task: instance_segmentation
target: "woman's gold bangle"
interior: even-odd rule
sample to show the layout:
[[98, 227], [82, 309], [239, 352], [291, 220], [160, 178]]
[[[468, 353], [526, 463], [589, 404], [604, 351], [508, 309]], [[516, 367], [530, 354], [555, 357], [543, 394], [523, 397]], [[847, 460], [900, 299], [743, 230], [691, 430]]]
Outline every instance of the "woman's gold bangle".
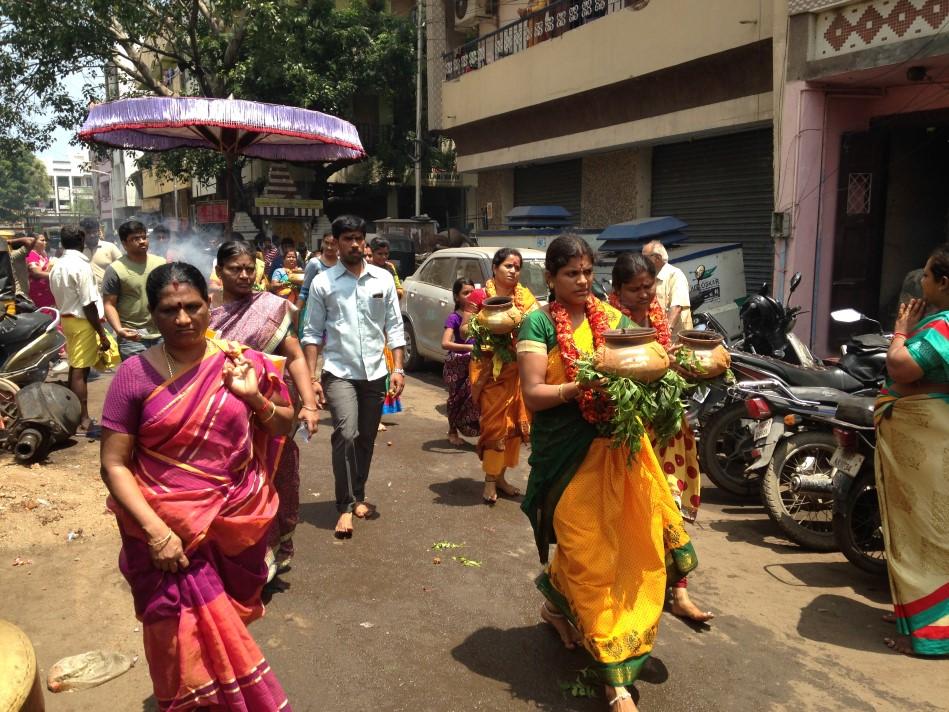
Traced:
[[565, 403], [569, 402], [567, 398], [565, 398], [564, 393], [564, 387], [567, 383], [560, 383], [558, 390], [558, 395], [561, 402]]
[[271, 410], [269, 414], [265, 418], [261, 419], [260, 423], [265, 423], [272, 419], [275, 415], [277, 410], [277, 406], [271, 402]]
[[260, 419], [260, 423], [265, 423], [272, 419], [276, 413], [277, 408], [275, 404], [271, 401], [267, 400], [266, 402], [270, 407], [270, 411], [267, 416]]
[[312, 406], [302, 405], [300, 409], [312, 412], [318, 412], [319, 408], [315, 406]]
[[153, 542], [149, 542], [149, 547], [156, 553], [161, 551], [164, 547], [170, 540], [173, 533], [170, 528], [168, 532], [164, 537]]

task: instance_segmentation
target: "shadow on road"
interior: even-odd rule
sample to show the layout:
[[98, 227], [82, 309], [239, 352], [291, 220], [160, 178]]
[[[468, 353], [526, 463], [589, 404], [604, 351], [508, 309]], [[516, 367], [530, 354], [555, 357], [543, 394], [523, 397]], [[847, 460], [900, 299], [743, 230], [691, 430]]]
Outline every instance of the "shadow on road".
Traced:
[[848, 562], [832, 561], [812, 561], [805, 563], [789, 563], [779, 565], [793, 576], [808, 586], [822, 588], [848, 588], [876, 603], [888, 606], [891, 600], [891, 595], [887, 579], [883, 577], [874, 577], [858, 569]]
[[483, 493], [484, 482], [470, 478], [457, 478], [450, 481], [430, 484], [429, 488], [436, 496], [433, 501], [436, 504], [451, 506], [484, 506], [482, 497]]
[[516, 700], [533, 702], [537, 709], [552, 711], [569, 710], [579, 712], [602, 711], [605, 707], [603, 691], [597, 690], [599, 697], [595, 699], [574, 698], [561, 692], [559, 682], [573, 682], [587, 663], [584, 652], [565, 650], [554, 635], [541, 624], [511, 629], [483, 628], [474, 632], [462, 643], [452, 650], [452, 657], [476, 674], [499, 681], [507, 686], [511, 697]]
[[334, 501], [319, 501], [311, 502], [301, 503], [300, 510], [300, 520], [321, 529], [331, 530], [335, 530], [336, 523], [339, 517]]
[[702, 502], [711, 504], [722, 505], [738, 505], [744, 508], [735, 511], [741, 513], [746, 512], [745, 506], [753, 507], [757, 506], [760, 507], [761, 502], [760, 495], [756, 492], [754, 495], [746, 497], [739, 497], [717, 487], [706, 476], [702, 481], [702, 488], [701, 492]]
[[818, 596], [802, 610], [797, 628], [799, 634], [807, 639], [846, 648], [863, 651], [887, 652], [882, 641], [884, 636], [895, 633], [895, 627], [884, 623], [880, 618], [888, 609], [874, 607], [849, 597], [832, 594], [823, 594]]
[[444, 455], [455, 455], [473, 452], [476, 450], [475, 446], [468, 443], [458, 446], [452, 445], [447, 438], [427, 441], [423, 443], [421, 447], [423, 451], [433, 453]]
[[768, 519], [761, 519], [757, 520], [739, 520], [717, 521], [707, 523], [708, 527], [715, 531], [724, 533], [729, 541], [747, 543], [764, 547], [776, 552], [795, 552], [799, 553], [803, 550], [795, 544], [771, 541], [767, 539], [779, 536], [779, 529]]

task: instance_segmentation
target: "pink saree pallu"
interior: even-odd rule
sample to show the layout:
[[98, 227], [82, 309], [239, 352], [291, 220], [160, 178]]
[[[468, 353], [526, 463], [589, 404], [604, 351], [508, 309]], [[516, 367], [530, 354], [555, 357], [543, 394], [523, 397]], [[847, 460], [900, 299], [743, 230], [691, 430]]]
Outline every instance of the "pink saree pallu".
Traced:
[[[264, 614], [260, 594], [267, 572], [265, 561], [267, 536], [279, 502], [271, 480], [281, 458], [285, 440], [256, 429], [249, 408], [224, 387], [221, 376], [226, 355], [216, 348], [198, 366], [159, 385], [145, 400], [130, 467], [146, 500], [159, 516], [181, 537], [190, 566], [173, 574], [157, 570], [150, 557], [146, 535], [130, 516], [110, 499], [109, 505], [116, 514], [123, 542], [119, 567], [131, 586], [137, 616], [143, 623], [145, 649], [159, 710], [186, 710], [198, 707], [253, 712], [291, 709], [284, 692], [245, 625]], [[263, 395], [287, 395], [277, 368], [261, 354], [247, 350], [244, 355], [255, 365]]]

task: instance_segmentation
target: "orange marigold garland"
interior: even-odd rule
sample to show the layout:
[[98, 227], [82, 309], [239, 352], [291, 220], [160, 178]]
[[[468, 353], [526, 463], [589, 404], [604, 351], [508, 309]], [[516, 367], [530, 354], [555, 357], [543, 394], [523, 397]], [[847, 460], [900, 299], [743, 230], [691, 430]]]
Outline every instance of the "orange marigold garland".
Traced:
[[[528, 302], [532, 301], [533, 296], [527, 288], [518, 282], [515, 288], [512, 298], [514, 304], [522, 314], [526, 314], [532, 305]], [[493, 278], [486, 282], [484, 288], [488, 298], [497, 296], [497, 288]]]
[[[573, 338], [573, 328], [570, 316], [565, 307], [555, 300], [549, 304], [549, 311], [555, 326], [558, 345], [565, 368], [567, 382], [577, 381], [578, 361], [583, 357]], [[614, 407], [610, 399], [603, 392], [592, 389], [581, 389], [577, 399], [583, 417], [592, 424], [609, 426], [614, 413]], [[593, 335], [594, 351], [605, 343], [604, 334], [610, 327], [608, 313], [601, 302], [591, 295], [587, 299], [585, 306], [586, 317]]]
[[[649, 322], [648, 327], [656, 329], [656, 339], [662, 346], [668, 350], [672, 345], [671, 332], [665, 312], [657, 298], [654, 297], [647, 312], [647, 317]], [[636, 322], [630, 310], [621, 303], [618, 296], [615, 292], [611, 292], [609, 296], [609, 303], [633, 321]]]

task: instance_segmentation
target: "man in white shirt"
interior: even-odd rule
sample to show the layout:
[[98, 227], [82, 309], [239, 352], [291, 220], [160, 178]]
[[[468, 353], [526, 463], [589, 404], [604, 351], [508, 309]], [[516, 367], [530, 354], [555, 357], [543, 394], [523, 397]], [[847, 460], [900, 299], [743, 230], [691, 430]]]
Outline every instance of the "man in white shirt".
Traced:
[[122, 251], [113, 243], [100, 241], [100, 225], [94, 218], [83, 218], [79, 226], [85, 234], [85, 245], [84, 254], [89, 258], [96, 286], [100, 291], [106, 269], [114, 262], [124, 257]]
[[693, 328], [690, 305], [688, 280], [683, 271], [668, 262], [668, 254], [661, 241], [655, 240], [646, 244], [641, 253], [653, 262], [657, 270], [657, 298], [660, 304], [666, 312], [670, 329], [674, 335], [680, 331]]
[[314, 373], [321, 354], [324, 359], [321, 375], [313, 380], [318, 405], [325, 399], [331, 411], [334, 429], [331, 441], [337, 510], [340, 514], [334, 535], [341, 539], [352, 538], [353, 517], [368, 518], [375, 510], [365, 499], [365, 489], [386, 393], [387, 368], [384, 352], [387, 340], [393, 355], [394, 365], [390, 379], [390, 391], [397, 399], [404, 388], [403, 360], [405, 340], [400, 308], [391, 273], [365, 262], [366, 222], [361, 218], [346, 214], [333, 221], [333, 233], [339, 244], [339, 263], [314, 277], [308, 296], [302, 342], [309, 369]]
[[85, 235], [77, 225], [62, 226], [60, 236], [63, 253], [50, 272], [50, 288], [62, 317], [62, 328], [65, 336], [69, 368], [69, 387], [76, 394], [81, 406], [81, 417], [80, 426], [90, 438], [98, 435], [89, 416], [87, 402], [87, 382], [90, 369], [98, 360], [100, 351], [109, 351], [111, 345], [103, 324], [103, 304], [93, 274], [89, 259], [84, 253]]

